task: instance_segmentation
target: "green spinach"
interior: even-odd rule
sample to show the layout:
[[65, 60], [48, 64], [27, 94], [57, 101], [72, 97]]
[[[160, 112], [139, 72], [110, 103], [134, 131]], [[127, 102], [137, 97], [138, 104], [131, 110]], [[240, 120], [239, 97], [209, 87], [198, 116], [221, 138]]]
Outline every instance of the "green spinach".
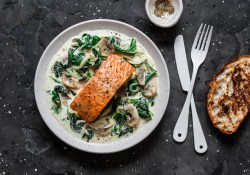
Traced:
[[115, 124], [113, 127], [111, 134], [112, 136], [114, 134], [119, 135], [121, 130], [121, 127], [119, 125]]
[[59, 93], [54, 90], [52, 92], [52, 100], [58, 108], [59, 107], [61, 106], [61, 101], [59, 95]]
[[77, 49], [79, 48], [72, 49], [74, 48], [69, 48], [68, 53], [68, 65], [67, 63], [66, 67], [69, 67], [71, 64], [76, 66], [80, 66], [81, 63], [84, 55], [85, 55], [84, 52], [79, 52]]
[[57, 76], [57, 78], [62, 76], [63, 67], [64, 67], [62, 63], [57, 61], [56, 61], [53, 67], [53, 71], [55, 75], [56, 78]]
[[80, 47], [83, 48], [92, 48], [94, 46], [100, 41], [100, 37], [96, 36], [97, 35], [92, 36], [86, 33], [84, 33], [81, 38], [77, 38], [77, 41]]
[[91, 129], [87, 129], [85, 133], [83, 134], [82, 138], [86, 138], [87, 140], [88, 143], [90, 139], [94, 137], [94, 131]]
[[117, 37], [112, 37], [111, 42], [113, 45], [115, 49], [115, 51], [120, 52], [131, 54], [135, 54], [137, 52], [136, 39], [134, 38], [133, 37], [128, 48], [126, 49], [120, 47], [120, 41], [122, 40]]
[[63, 86], [59, 85], [57, 85], [54, 87], [54, 91], [63, 95], [67, 95], [69, 93], [67, 89], [66, 90]]
[[92, 48], [92, 51], [95, 56], [97, 59], [94, 61], [90, 59], [87, 60], [82, 69], [83, 69], [84, 72], [86, 72], [89, 67], [97, 67], [101, 64], [102, 60], [102, 56], [100, 50], [99, 52], [96, 48]]
[[59, 107], [55, 105], [53, 106], [52, 106], [51, 110], [55, 111], [54, 112], [54, 113], [59, 114], [60, 113], [62, 109]]
[[152, 119], [152, 114], [149, 109], [149, 103], [145, 97], [142, 97], [138, 99], [130, 99], [130, 102], [134, 104], [137, 110], [140, 117], [144, 119]]
[[133, 133], [133, 128], [127, 128], [120, 130], [120, 132], [118, 136], [119, 137], [120, 137], [127, 134], [128, 133]]
[[96, 49], [97, 48], [92, 48], [92, 51], [95, 56], [96, 58], [97, 56], [97, 59], [94, 64], [94, 65], [92, 66], [97, 67], [101, 64], [102, 60], [102, 56], [101, 51]]
[[96, 63], [90, 59], [88, 59], [84, 65], [82, 69], [83, 69], [84, 72], [86, 72], [88, 68], [94, 65]]
[[80, 133], [82, 128], [85, 124], [85, 121], [80, 117], [74, 113], [67, 112], [68, 118], [70, 122], [70, 126], [71, 128], [74, 132]]
[[90, 77], [92, 77], [90, 72], [87, 70], [86, 73], [87, 78], [90, 79], [92, 78]]
[[147, 61], [146, 60], [145, 64], [148, 71], [147, 72], [145, 78], [145, 84], [147, 84], [153, 77], [157, 75], [157, 70], [156, 70], [149, 65]]
[[113, 118], [114, 118], [119, 126], [122, 127], [125, 123], [127, 119], [127, 117], [125, 113], [124, 112], [120, 112], [115, 114], [114, 114]]

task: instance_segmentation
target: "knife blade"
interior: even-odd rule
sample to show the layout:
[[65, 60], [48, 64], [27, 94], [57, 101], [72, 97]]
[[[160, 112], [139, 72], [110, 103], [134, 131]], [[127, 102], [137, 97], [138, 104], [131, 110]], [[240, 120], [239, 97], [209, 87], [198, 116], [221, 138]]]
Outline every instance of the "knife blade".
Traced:
[[[174, 45], [175, 58], [176, 60], [177, 69], [181, 84], [182, 88], [184, 91], [188, 91], [190, 82], [190, 78], [187, 60], [185, 49], [184, 40], [182, 35], [180, 35], [176, 37]], [[198, 116], [195, 105], [193, 96], [192, 95], [191, 102], [192, 116], [193, 126], [194, 142], [195, 146], [195, 150], [199, 153], [204, 153], [207, 149], [207, 145], [206, 141]]]
[[185, 49], [183, 37], [184, 36], [180, 35], [176, 37], [174, 44], [174, 49], [176, 61], [177, 69], [181, 84], [182, 88], [184, 91], [188, 91], [189, 90], [190, 78], [188, 67], [187, 59]]

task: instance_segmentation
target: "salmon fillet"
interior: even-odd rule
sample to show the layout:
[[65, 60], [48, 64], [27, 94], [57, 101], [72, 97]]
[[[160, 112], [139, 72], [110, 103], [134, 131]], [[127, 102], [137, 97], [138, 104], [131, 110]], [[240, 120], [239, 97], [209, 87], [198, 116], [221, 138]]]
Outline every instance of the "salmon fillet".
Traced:
[[70, 107], [75, 111], [88, 123], [94, 121], [99, 115], [104, 108], [112, 98], [116, 92], [124, 83], [131, 75], [135, 70], [135, 68], [119, 56], [112, 53], [102, 64], [89, 81], [81, 91], [75, 98], [71, 104]]

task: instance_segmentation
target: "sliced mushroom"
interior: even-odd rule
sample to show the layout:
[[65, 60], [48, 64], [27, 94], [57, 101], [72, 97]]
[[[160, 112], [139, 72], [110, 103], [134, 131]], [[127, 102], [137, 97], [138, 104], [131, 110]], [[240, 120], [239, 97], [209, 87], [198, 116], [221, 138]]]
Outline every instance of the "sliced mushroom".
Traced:
[[157, 77], [153, 77], [147, 84], [144, 89], [144, 95], [147, 97], [152, 98], [152, 97], [156, 96], [157, 90]]
[[106, 116], [108, 117], [104, 117], [99, 119], [93, 123], [89, 124], [88, 124], [85, 126], [93, 129], [100, 135], [103, 136], [107, 136], [112, 130], [112, 128], [115, 123], [114, 119], [111, 118], [111, 116]]
[[126, 114], [128, 114], [129, 117], [127, 119], [127, 123], [126, 121], [127, 126], [131, 128], [136, 127], [137, 127], [137, 126], [139, 122], [139, 115], [137, 110], [132, 104], [128, 104], [124, 106], [124, 110]]
[[61, 99], [62, 103], [64, 106], [68, 106], [68, 100], [71, 99], [68, 95], [69, 94], [61, 94]]
[[97, 47], [99, 48], [102, 53], [103, 56], [107, 56], [112, 53], [114, 53], [115, 50], [114, 47], [107, 38], [103, 37], [102, 37], [100, 41], [97, 43]]
[[73, 38], [72, 41], [71, 46], [78, 46], [80, 44], [77, 42], [77, 38]]
[[69, 106], [68, 105], [67, 101], [68, 102], [67, 100], [62, 100], [62, 104], [65, 106]]
[[145, 80], [146, 68], [145, 64], [143, 64], [138, 68], [137, 67], [136, 72], [138, 83], [143, 86], [145, 85]]
[[83, 87], [85, 86], [83, 85], [85, 85], [87, 81], [87, 77], [85, 76], [81, 77], [83, 78], [78, 79], [72, 78], [72, 77], [65, 74], [62, 75], [62, 80], [63, 84], [71, 89], [79, 89]]

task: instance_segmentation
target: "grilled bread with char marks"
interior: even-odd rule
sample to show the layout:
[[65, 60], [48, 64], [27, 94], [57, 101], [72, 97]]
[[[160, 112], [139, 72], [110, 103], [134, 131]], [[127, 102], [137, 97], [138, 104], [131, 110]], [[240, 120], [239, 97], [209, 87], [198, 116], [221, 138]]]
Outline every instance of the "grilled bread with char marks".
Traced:
[[229, 134], [236, 132], [242, 122], [247, 115], [250, 109], [250, 55], [246, 55], [237, 58], [227, 64], [220, 70], [215, 74], [210, 83], [210, 89], [208, 94], [207, 105], [209, 116], [214, 126], [224, 133]]

